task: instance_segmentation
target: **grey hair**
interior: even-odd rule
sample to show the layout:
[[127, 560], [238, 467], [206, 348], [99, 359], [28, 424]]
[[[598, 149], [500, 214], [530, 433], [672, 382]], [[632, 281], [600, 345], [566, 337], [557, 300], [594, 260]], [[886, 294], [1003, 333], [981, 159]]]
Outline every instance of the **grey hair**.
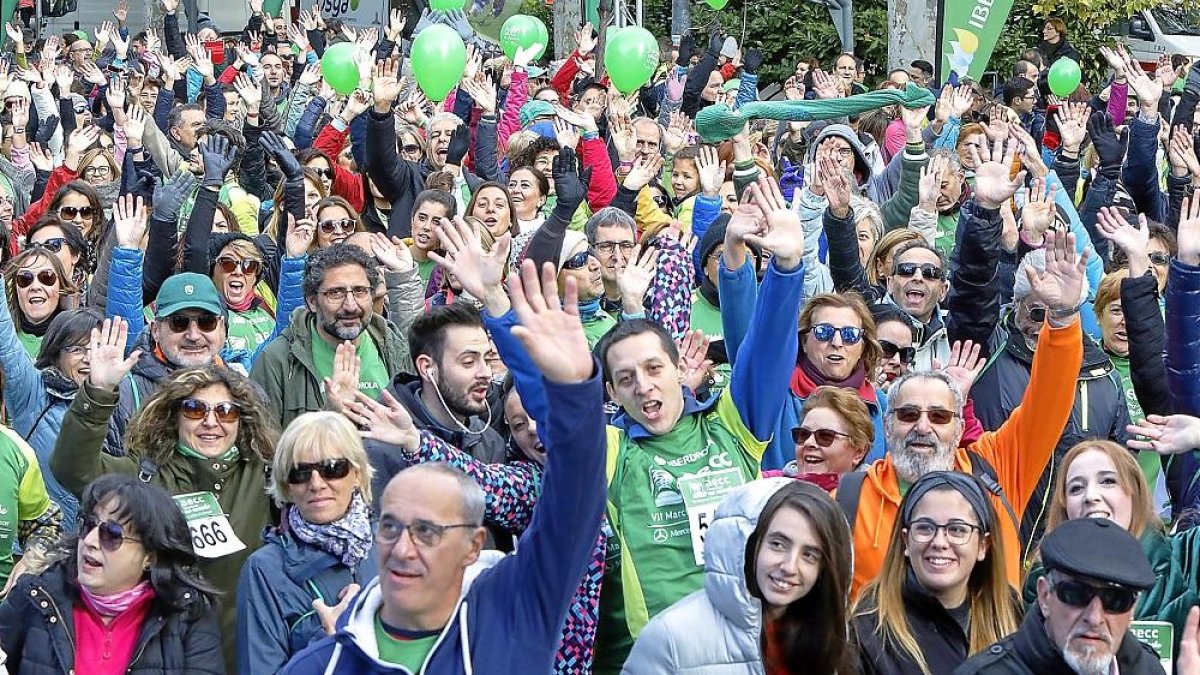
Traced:
[[440, 112], [433, 115], [427, 120], [425, 130], [427, 139], [432, 137], [433, 126], [444, 121], [455, 121], [455, 129], [462, 123], [462, 119], [453, 113], [449, 112]]
[[634, 218], [620, 208], [609, 206], [601, 209], [588, 219], [584, 227], [584, 231], [589, 242], [594, 244], [596, 239], [597, 231], [600, 227], [628, 227], [636, 239], [637, 227]]
[[850, 201], [850, 205], [855, 217], [855, 225], [861, 222], [866, 221], [871, 227], [877, 241], [883, 236], [884, 230], [884, 224], [881, 212], [878, 206], [873, 202], [864, 197], [857, 195], [852, 195]]
[[955, 410], [960, 416], [960, 422], [965, 404], [965, 398], [958, 384], [948, 375], [943, 371], [925, 370], [927, 371], [911, 371], [898, 378], [889, 389], [889, 400], [892, 400], [905, 384], [911, 380], [920, 379], [936, 380], [945, 383], [952, 393], [955, 403]]
[[397, 476], [411, 472], [426, 472], [451, 477], [458, 483], [462, 514], [466, 523], [477, 526], [482, 526], [484, 520], [485, 504], [485, 493], [479, 484], [460, 469], [444, 461], [438, 461], [418, 464], [406, 468], [396, 474]]
[[664, 138], [665, 135], [663, 126], [656, 120], [650, 117], [645, 116], [641, 116], [631, 120], [631, 126], [636, 134], [636, 128], [639, 124], [650, 123], [657, 127], [659, 132], [659, 144], [660, 152], [663, 148]]
[[302, 452], [318, 461], [329, 459], [345, 458], [359, 474], [358, 490], [369, 505], [372, 501], [371, 487], [374, 471], [356, 429], [344, 415], [328, 411], [317, 411], [299, 415], [282, 433], [276, 446], [271, 476], [267, 491], [280, 506], [294, 502], [286, 478], [296, 463], [296, 456]]
[[[1026, 254], [1019, 264], [1015, 274], [1015, 281], [1013, 289], [1014, 300], [1021, 300], [1030, 295], [1032, 291], [1032, 287], [1028, 277], [1027, 270], [1031, 267], [1039, 273], [1045, 274], [1046, 270], [1046, 249], [1038, 249]], [[1080, 305], [1087, 300], [1089, 291], [1089, 284], [1081, 284], [1080, 296], [1075, 304]]]
[[931, 162], [938, 157], [942, 157], [946, 158], [949, 170], [960, 176], [962, 175], [964, 170], [959, 157], [958, 153], [954, 150], [947, 148], [938, 148], [929, 151], [929, 161]]

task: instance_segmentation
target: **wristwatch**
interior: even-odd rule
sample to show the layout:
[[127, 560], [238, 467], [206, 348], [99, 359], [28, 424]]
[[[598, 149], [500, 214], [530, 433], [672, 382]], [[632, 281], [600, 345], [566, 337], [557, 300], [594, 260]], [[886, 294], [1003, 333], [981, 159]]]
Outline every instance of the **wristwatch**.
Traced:
[[1083, 305], [1081, 304], [1071, 308], [1061, 310], [1055, 309], [1048, 309], [1047, 313], [1049, 316], [1060, 319], [1067, 318], [1072, 316], [1080, 311]]

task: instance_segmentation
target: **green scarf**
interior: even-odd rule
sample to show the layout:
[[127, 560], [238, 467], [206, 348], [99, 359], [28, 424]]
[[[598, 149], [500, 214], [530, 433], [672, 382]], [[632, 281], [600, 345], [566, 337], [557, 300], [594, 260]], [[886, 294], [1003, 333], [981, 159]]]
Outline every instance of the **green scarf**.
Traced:
[[181, 442], [177, 442], [176, 450], [181, 455], [188, 458], [208, 461], [215, 459], [220, 461], [229, 462], [235, 460], [240, 456], [240, 452], [236, 445], [233, 446], [223, 454], [215, 458], [210, 458], [203, 455]]

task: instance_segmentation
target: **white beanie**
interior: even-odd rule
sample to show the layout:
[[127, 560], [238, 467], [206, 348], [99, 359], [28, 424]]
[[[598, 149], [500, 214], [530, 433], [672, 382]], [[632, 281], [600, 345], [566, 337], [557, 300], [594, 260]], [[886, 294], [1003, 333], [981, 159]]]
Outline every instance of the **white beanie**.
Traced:
[[738, 47], [735, 38], [731, 37], [726, 37], [719, 55], [731, 59], [733, 59], [736, 55]]
[[[1026, 272], [1031, 267], [1041, 274], [1046, 272], [1046, 250], [1038, 249], [1027, 254], [1021, 261], [1016, 271], [1013, 293], [1015, 300], [1020, 300], [1031, 294], [1032, 288]], [[1089, 290], [1088, 283], [1081, 284], [1080, 296], [1076, 305], [1080, 305], [1087, 300]]]

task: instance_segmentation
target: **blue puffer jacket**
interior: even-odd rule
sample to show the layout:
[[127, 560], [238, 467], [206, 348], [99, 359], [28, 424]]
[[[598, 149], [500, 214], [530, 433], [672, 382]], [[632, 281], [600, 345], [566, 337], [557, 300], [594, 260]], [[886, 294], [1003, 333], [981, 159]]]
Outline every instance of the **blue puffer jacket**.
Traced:
[[79, 501], [54, 478], [49, 463], [60, 430], [63, 417], [74, 398], [76, 387], [59, 374], [39, 371], [25, 351], [17, 336], [16, 328], [7, 302], [0, 301], [0, 368], [3, 372], [3, 398], [7, 412], [11, 416], [12, 428], [33, 447], [50, 497], [62, 511], [64, 528], [74, 531]]
[[237, 591], [237, 670], [244, 675], [274, 674], [281, 670], [291, 657], [317, 639], [325, 637], [319, 618], [311, 606], [314, 600], [320, 599], [330, 606], [337, 604], [341, 590], [351, 583], [364, 585], [377, 575], [374, 549], [356, 568], [349, 568], [332, 555], [299, 540], [289, 533], [281, 533], [272, 527], [264, 535], [265, 545], [249, 557], [242, 569]]
[[[1170, 264], [1166, 294], [1167, 374], [1168, 386], [1177, 413], [1200, 415], [1200, 321], [1196, 321], [1200, 313], [1200, 267], [1173, 259]], [[1182, 465], [1180, 476], [1200, 476], [1200, 450], [1177, 456]], [[1192, 480], [1183, 492], [1181, 502], [1185, 505], [1200, 505], [1200, 480]]]

